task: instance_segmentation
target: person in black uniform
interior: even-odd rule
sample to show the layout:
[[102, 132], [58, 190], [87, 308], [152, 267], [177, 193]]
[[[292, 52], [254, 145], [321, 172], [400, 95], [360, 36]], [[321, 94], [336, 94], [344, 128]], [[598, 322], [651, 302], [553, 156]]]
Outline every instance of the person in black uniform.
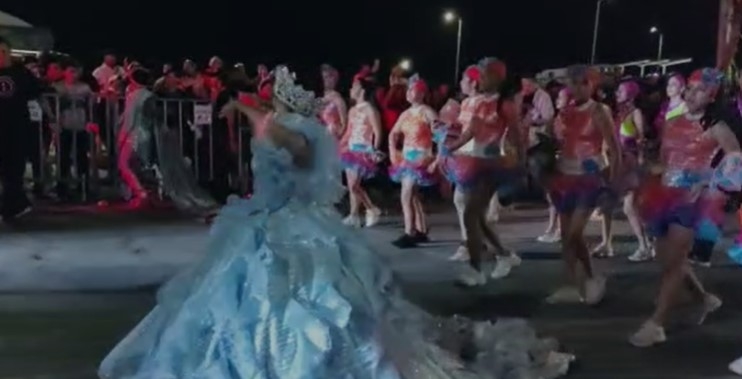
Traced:
[[29, 115], [29, 101], [38, 100], [45, 112], [50, 115], [48, 104], [41, 99], [41, 89], [38, 79], [25, 67], [21, 64], [15, 64], [12, 60], [10, 43], [0, 36], [0, 179], [3, 189], [0, 211], [4, 222], [11, 222], [30, 211], [31, 205], [25, 193], [23, 186], [23, 179], [31, 134], [31, 123]]

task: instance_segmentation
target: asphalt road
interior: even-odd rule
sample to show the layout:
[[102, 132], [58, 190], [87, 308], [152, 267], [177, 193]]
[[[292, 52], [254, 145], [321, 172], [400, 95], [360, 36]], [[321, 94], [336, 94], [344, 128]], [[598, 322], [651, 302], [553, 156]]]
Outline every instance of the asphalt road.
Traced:
[[[742, 353], [742, 272], [718, 253], [714, 268], [701, 270], [701, 274], [710, 289], [724, 298], [725, 306], [701, 327], [692, 325], [693, 307], [679, 309], [669, 330], [669, 341], [664, 345], [649, 349], [635, 349], [625, 340], [650, 312], [657, 283], [657, 268], [655, 264], [628, 264], [624, 257], [636, 248], [628, 237], [625, 223], [619, 221], [616, 247], [620, 257], [599, 263], [599, 268], [610, 275], [609, 288], [605, 303], [595, 308], [576, 306], [548, 306], [542, 300], [563, 280], [557, 247], [532, 242], [543, 229], [544, 210], [520, 210], [505, 216], [499, 229], [507, 244], [521, 252], [525, 263], [508, 278], [476, 290], [463, 290], [452, 284], [458, 266], [445, 261], [457, 245], [457, 232], [453, 213], [439, 212], [431, 218], [433, 242], [414, 250], [400, 251], [388, 244], [399, 232], [399, 218], [390, 216], [385, 224], [365, 232], [371, 242], [395, 269], [409, 298], [432, 312], [443, 314], [460, 314], [482, 319], [517, 316], [530, 319], [541, 334], [557, 337], [579, 360], [568, 378], [593, 379], [729, 379], [736, 377], [727, 372], [726, 365]], [[141, 290], [128, 292], [0, 294], [0, 379], [93, 379], [98, 363], [107, 352], [153, 305], [153, 291]], [[109, 224], [97, 220], [89, 226], [97, 229], [120, 227], [118, 220]], [[79, 233], [80, 238], [86, 238], [86, 227], [65, 233]], [[13, 236], [12, 232], [0, 229], [0, 238]], [[596, 224], [591, 226], [591, 234], [598, 234]], [[72, 221], [79, 216], [59, 215]]]

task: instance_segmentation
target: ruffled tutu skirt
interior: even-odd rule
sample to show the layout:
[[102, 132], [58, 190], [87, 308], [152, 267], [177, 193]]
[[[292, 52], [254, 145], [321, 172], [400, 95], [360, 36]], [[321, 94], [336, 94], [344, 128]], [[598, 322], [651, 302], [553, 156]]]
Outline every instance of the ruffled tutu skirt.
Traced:
[[402, 156], [395, 159], [389, 169], [390, 179], [395, 182], [400, 183], [406, 179], [411, 179], [419, 186], [426, 187], [431, 186], [436, 184], [438, 178], [436, 174], [428, 172], [428, 166], [433, 162], [433, 157], [423, 154], [418, 151], [405, 152]]
[[[123, 379], [491, 379], [554, 378], [565, 372], [570, 360], [566, 356], [554, 353], [555, 341], [538, 339], [524, 321], [500, 321], [495, 324], [473, 322], [461, 319], [438, 320], [404, 301], [398, 294], [391, 274], [355, 232], [343, 226], [339, 214], [328, 208], [311, 208], [294, 201], [271, 213], [249, 205], [250, 201], [239, 200], [226, 206], [213, 227], [209, 255], [192, 270], [175, 278], [159, 292], [157, 306], [102, 362], [99, 373], [102, 378]], [[459, 358], [468, 352], [468, 359]]]
[[700, 219], [700, 208], [697, 200], [693, 198], [691, 191], [687, 188], [666, 186], [662, 182], [662, 177], [654, 176], [645, 179], [637, 191], [635, 197], [636, 206], [640, 216], [644, 223], [648, 234], [654, 237], [663, 237], [667, 232], [669, 227], [674, 224], [687, 228], [695, 229]]
[[378, 166], [375, 154], [371, 152], [346, 151], [341, 153], [340, 159], [344, 169], [352, 172], [362, 179], [369, 179], [375, 176], [378, 171]]

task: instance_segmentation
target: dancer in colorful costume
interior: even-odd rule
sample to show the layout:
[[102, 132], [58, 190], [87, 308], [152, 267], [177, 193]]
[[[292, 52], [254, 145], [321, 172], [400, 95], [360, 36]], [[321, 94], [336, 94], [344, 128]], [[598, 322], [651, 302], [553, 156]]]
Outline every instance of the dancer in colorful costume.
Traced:
[[[490, 57], [482, 60], [476, 68], [470, 68], [462, 81], [462, 89], [478, 82], [481, 93], [469, 91], [471, 96], [465, 100], [459, 120], [462, 130], [461, 135], [456, 140], [442, 145], [439, 151], [443, 158], [443, 168], [447, 175], [456, 185], [457, 209], [460, 213], [469, 265], [459, 279], [460, 283], [467, 286], [478, 286], [486, 284], [487, 278], [482, 269], [482, 258], [485, 240], [491, 244], [498, 256], [497, 266], [490, 276], [495, 279], [503, 278], [508, 275], [513, 267], [520, 265], [521, 261], [517, 255], [506, 250], [495, 233], [486, 222], [487, 205], [499, 186], [513, 180], [513, 170], [506, 164], [500, 148], [505, 138], [511, 138], [513, 146], [522, 146], [519, 125], [519, 111], [515, 103], [500, 97], [499, 89], [506, 76], [506, 65], [501, 61]], [[520, 161], [520, 154], [515, 161]]]
[[336, 88], [339, 78], [339, 73], [335, 68], [326, 64], [321, 66], [321, 71], [324, 89], [324, 95], [322, 99], [324, 103], [323, 109], [320, 114], [320, 118], [332, 135], [339, 139], [344, 135], [347, 123], [348, 109], [344, 100]]
[[[157, 306], [104, 360], [98, 372], [103, 379], [429, 379], [509, 379], [529, 377], [551, 379], [565, 374], [572, 357], [554, 352], [554, 341], [539, 340], [525, 322], [502, 320], [493, 325], [461, 319], [437, 319], [401, 298], [389, 268], [381, 263], [360, 234], [345, 226], [333, 206], [343, 194], [336, 141], [316, 119], [319, 104], [312, 93], [295, 84], [289, 69], [281, 67], [275, 70], [274, 111], [269, 113], [234, 102], [222, 109], [222, 116], [237, 110], [252, 118], [256, 194], [249, 200], [233, 199], [222, 210], [211, 231], [208, 255], [195, 267], [177, 277], [160, 289]], [[466, 349], [472, 360], [460, 359]]]
[[365, 209], [365, 226], [370, 227], [377, 224], [381, 215], [381, 211], [371, 200], [368, 194], [362, 185], [362, 181], [371, 178], [377, 174], [379, 161], [384, 157], [380, 150], [383, 137], [383, 133], [380, 114], [375, 101], [375, 86], [374, 77], [367, 75], [357, 75], [354, 79], [353, 85], [350, 91], [350, 97], [355, 101], [355, 105], [350, 109], [348, 117], [348, 126], [339, 146], [341, 161], [345, 169], [347, 184], [350, 200], [350, 214], [343, 220], [346, 225], [357, 227], [361, 227], [360, 208], [361, 204]]
[[[568, 68], [569, 88], [575, 102], [560, 113], [555, 122], [554, 133], [561, 148], [558, 164], [558, 171], [548, 184], [551, 198], [555, 207], [559, 213], [562, 230], [562, 252], [570, 278], [575, 287], [570, 286], [562, 288], [547, 299], [549, 303], [583, 301], [590, 305], [599, 303], [604, 296], [606, 281], [604, 277], [593, 272], [590, 256], [584, 238], [584, 230], [591, 214], [601, 203], [608, 186], [616, 176], [616, 168], [621, 167], [621, 155], [609, 109], [604, 105], [591, 99], [600, 81], [600, 75], [594, 68], [580, 65]], [[610, 162], [607, 164], [603, 151], [606, 145]]]
[[[742, 153], [736, 153], [727, 154], [716, 169], [713, 177], [709, 186], [709, 191], [715, 192], [720, 196], [731, 197], [735, 206], [732, 210], [737, 211], [742, 193]], [[742, 231], [740, 231], [734, 241], [734, 244], [729, 248], [728, 253], [729, 257], [738, 264], [742, 265]], [[742, 376], [742, 357], [729, 364], [729, 369], [738, 375]], [[721, 236], [723, 230], [720, 222], [719, 227], [714, 234]], [[722, 214], [719, 220], [723, 222], [724, 218]], [[718, 210], [716, 214], [721, 214]]]
[[[561, 241], [561, 228], [558, 213], [547, 190], [546, 197], [549, 207], [549, 219], [545, 233], [537, 238], [537, 241], [543, 243], [557, 243]], [[555, 107], [558, 115], [572, 103], [572, 97], [568, 88], [562, 88], [558, 93], [555, 103]], [[553, 136], [553, 120], [545, 129], [545, 136]], [[543, 185], [546, 183], [541, 183], [539, 184]]]
[[[428, 171], [428, 166], [435, 160], [432, 151], [433, 143], [432, 126], [437, 119], [437, 115], [435, 111], [423, 102], [428, 90], [427, 84], [416, 75], [409, 79], [407, 95], [407, 100], [412, 106], [401, 114], [389, 136], [390, 176], [392, 180], [402, 185], [401, 194], [401, 201], [404, 217], [404, 234], [394, 241], [394, 245], [400, 248], [413, 248], [419, 243], [428, 241], [428, 228], [425, 213], [419, 195], [417, 191], [419, 187], [431, 186], [436, 183], [436, 176]], [[400, 138], [403, 146], [399, 149]]]
[[684, 100], [683, 99], [683, 94], [686, 88], [686, 80], [681, 74], [674, 74], [668, 77], [666, 88], [666, 93], [669, 99], [663, 104], [654, 124], [656, 131], [658, 134], [664, 124], [671, 119], [681, 116], [687, 112], [687, 108]]
[[[622, 82], [616, 91], [616, 108], [614, 114], [614, 124], [621, 148], [622, 158], [622, 166], [618, 170], [617, 185], [618, 195], [623, 196], [623, 211], [639, 244], [638, 249], [628, 259], [635, 262], [651, 260], [654, 255], [638, 214], [635, 208], [634, 192], [638, 185], [638, 170], [640, 147], [643, 143], [645, 123], [643, 114], [636, 106], [635, 102], [640, 92], [640, 87], [635, 81], [630, 80]], [[593, 255], [600, 258], [613, 257], [612, 234], [612, 214], [605, 214], [602, 218], [602, 242], [593, 251]]]
[[735, 135], [725, 123], [715, 118], [708, 107], [715, 101], [723, 79], [722, 73], [715, 69], [708, 68], [694, 72], [690, 78], [685, 98], [688, 111], [682, 116], [673, 118], [664, 125], [661, 131], [660, 163], [653, 168], [658, 176], [653, 180], [645, 180], [637, 194], [637, 205], [649, 233], [656, 238], [656, 252], [663, 269], [660, 289], [654, 313], [629, 340], [636, 347], [647, 347], [666, 341], [664, 324], [683, 284], [688, 283], [700, 300], [704, 317], [721, 306], [721, 300], [705, 291], [688, 262], [688, 257], [694, 242], [694, 238], [703, 237], [709, 224], [707, 214], [709, 198], [705, 192], [712, 175], [712, 160], [722, 151], [728, 154], [739, 151], [739, 144]]
[[455, 261], [468, 261], [470, 257], [466, 243], [467, 235], [464, 219], [464, 215], [467, 193], [479, 178], [474, 177], [474, 165], [468, 163], [474, 159], [469, 155], [471, 148], [466, 149], [462, 148], [452, 154], [445, 156], [440, 154], [446, 150], [446, 146], [456, 141], [461, 135], [464, 130], [469, 128], [478, 102], [483, 98], [478, 92], [478, 86], [481, 80], [481, 71], [478, 66], [470, 66], [464, 72], [460, 84], [461, 93], [466, 96], [457, 110], [452, 104], [448, 104], [440, 111], [440, 120], [443, 124], [436, 128], [435, 133], [439, 156], [432, 168], [441, 169], [446, 178], [454, 185], [453, 201], [457, 212], [461, 235], [461, 243], [454, 255], [449, 259]]
[[[136, 207], [147, 205], [149, 200], [148, 192], [144, 187], [141, 180], [146, 171], [153, 171], [159, 178], [162, 191], [181, 211], [207, 217], [213, 214], [218, 208], [217, 202], [201, 188], [184, 161], [177, 132], [160, 123], [163, 118], [157, 115], [155, 95], [146, 88], [150, 74], [142, 69], [135, 69], [130, 76], [130, 89], [127, 93], [125, 107], [121, 120], [121, 126], [117, 135], [118, 149], [118, 169], [123, 180], [132, 196], [131, 204]], [[156, 156], [152, 157], [152, 152], [156, 152]]]

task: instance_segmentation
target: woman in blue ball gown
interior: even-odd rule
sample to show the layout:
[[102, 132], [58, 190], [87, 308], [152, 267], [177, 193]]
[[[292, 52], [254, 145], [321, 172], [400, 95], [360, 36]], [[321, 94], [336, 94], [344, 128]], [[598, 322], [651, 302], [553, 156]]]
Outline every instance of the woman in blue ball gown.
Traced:
[[[553, 353], [554, 341], [536, 339], [535, 333], [523, 321], [500, 321], [496, 323], [476, 323], [461, 319], [436, 319], [400, 298], [390, 273], [358, 233], [345, 226], [333, 205], [342, 194], [341, 168], [334, 140], [313, 115], [318, 106], [313, 94], [299, 87], [286, 67], [278, 67], [274, 87], [274, 110], [268, 112], [231, 103], [222, 110], [223, 115], [237, 110], [253, 119], [255, 194], [250, 200], [234, 199], [225, 206], [212, 227], [208, 256], [191, 270], [175, 278], [160, 290], [157, 307], [104, 359], [98, 374], [105, 379], [493, 379], [551, 378], [565, 372], [570, 356]], [[468, 359], [459, 358], [468, 352]]]

